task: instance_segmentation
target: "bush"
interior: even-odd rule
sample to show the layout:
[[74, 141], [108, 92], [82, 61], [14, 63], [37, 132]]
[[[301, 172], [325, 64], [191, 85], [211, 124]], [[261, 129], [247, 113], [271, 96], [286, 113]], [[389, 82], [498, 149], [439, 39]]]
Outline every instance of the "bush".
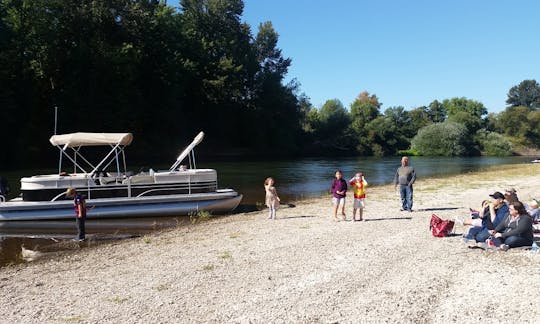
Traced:
[[418, 156], [422, 155], [416, 150], [412, 149], [409, 149], [405, 150], [399, 150], [397, 153], [398, 156]]
[[477, 132], [476, 136], [476, 140], [480, 146], [481, 150], [484, 155], [495, 156], [507, 156], [512, 154], [512, 144], [502, 135], [498, 133], [492, 132], [487, 131], [482, 129]]
[[415, 137], [411, 140], [411, 149], [419, 152], [419, 154], [427, 156], [462, 156], [467, 154], [468, 142], [468, 132], [464, 125], [452, 122], [443, 122], [429, 125], [420, 129]]

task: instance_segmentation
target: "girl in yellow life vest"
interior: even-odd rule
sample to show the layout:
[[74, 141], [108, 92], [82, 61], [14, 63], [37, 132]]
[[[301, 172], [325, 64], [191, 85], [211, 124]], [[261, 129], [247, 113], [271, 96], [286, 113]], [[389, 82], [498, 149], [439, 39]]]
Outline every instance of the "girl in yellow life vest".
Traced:
[[[366, 194], [366, 188], [368, 184], [364, 177], [363, 173], [359, 172], [351, 179], [349, 183], [352, 187], [354, 195], [353, 212], [353, 221], [364, 221], [363, 215], [363, 211], [365, 204], [364, 202]], [[356, 219], [356, 215], [357, 209], [359, 214], [359, 220]]]

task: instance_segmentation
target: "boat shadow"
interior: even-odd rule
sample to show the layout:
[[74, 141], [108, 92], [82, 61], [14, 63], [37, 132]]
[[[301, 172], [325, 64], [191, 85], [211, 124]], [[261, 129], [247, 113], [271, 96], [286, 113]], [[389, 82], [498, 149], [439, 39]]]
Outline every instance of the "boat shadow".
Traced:
[[456, 210], [463, 207], [436, 207], [432, 208], [417, 209], [414, 211], [441, 211], [452, 210]]

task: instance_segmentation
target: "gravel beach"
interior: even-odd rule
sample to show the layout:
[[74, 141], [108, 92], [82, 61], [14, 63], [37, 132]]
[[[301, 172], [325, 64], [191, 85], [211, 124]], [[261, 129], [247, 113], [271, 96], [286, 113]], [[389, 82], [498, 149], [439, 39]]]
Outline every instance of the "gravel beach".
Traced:
[[[85, 243], [78, 249], [56, 253], [29, 263], [0, 268], [0, 323], [269, 323], [354, 323], [365, 322], [436, 323], [540, 323], [540, 254], [521, 249], [499, 252], [467, 247], [460, 239], [465, 227], [456, 226], [454, 237], [434, 238], [429, 231], [429, 220], [432, 213], [448, 219], [468, 215], [469, 207], [477, 208], [492, 193], [513, 186], [523, 201], [539, 196], [540, 165], [502, 167], [479, 173], [433, 179], [418, 179], [414, 189], [414, 212], [401, 212], [398, 194], [392, 186], [368, 187], [364, 222], [332, 221], [331, 196], [294, 203], [294, 207], [284, 207], [278, 210], [276, 220], [267, 220], [267, 210], [221, 217], [137, 238], [99, 244]], [[347, 204], [348, 218], [352, 216], [352, 196], [349, 192]]]

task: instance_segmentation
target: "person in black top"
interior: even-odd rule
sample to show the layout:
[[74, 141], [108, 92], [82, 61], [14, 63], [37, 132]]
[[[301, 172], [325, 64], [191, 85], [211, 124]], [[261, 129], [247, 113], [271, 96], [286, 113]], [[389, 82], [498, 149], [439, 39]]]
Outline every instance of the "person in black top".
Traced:
[[502, 250], [506, 250], [510, 248], [525, 246], [531, 246], [533, 242], [533, 236], [532, 219], [527, 212], [523, 204], [519, 201], [515, 201], [509, 205], [509, 213], [504, 220], [497, 225], [495, 229], [489, 231], [493, 238], [493, 243]]

